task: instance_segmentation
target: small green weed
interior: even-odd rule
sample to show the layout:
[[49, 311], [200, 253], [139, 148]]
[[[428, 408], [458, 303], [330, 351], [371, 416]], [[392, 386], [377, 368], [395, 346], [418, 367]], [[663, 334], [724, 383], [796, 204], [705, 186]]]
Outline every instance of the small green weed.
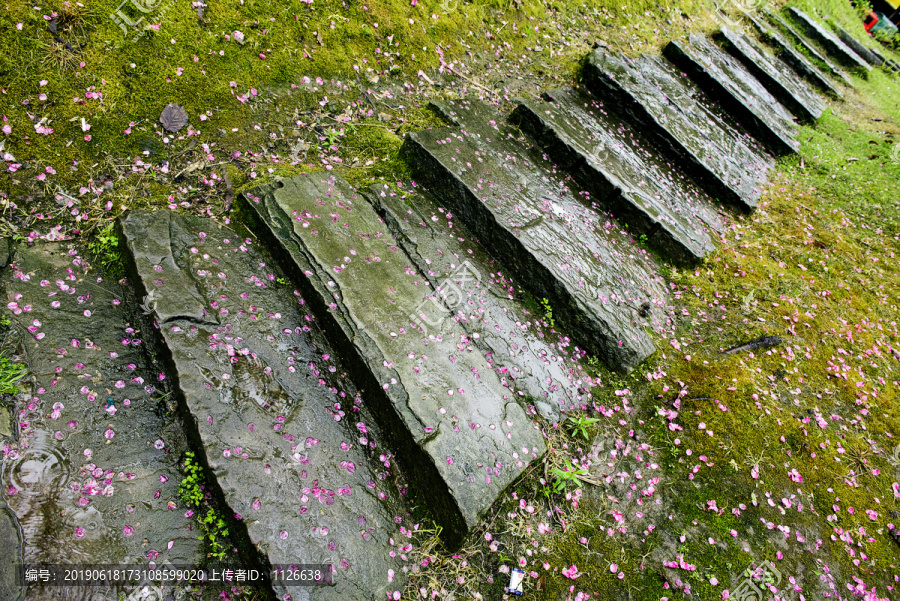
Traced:
[[27, 373], [25, 366], [21, 364], [13, 362], [7, 357], [0, 355], [0, 394], [17, 394], [20, 390], [18, 383], [24, 378]]
[[546, 298], [542, 298], [541, 305], [544, 309], [546, 317], [551, 327], [555, 328], [555, 322], [553, 318], [553, 312], [548, 299]]
[[576, 468], [569, 459], [565, 459], [566, 466], [564, 470], [555, 467], [550, 468], [549, 472], [553, 473], [556, 477], [553, 483], [553, 492], [558, 493], [562, 493], [568, 490], [570, 486], [580, 489], [582, 485], [579, 476], [585, 475], [589, 472], [582, 468]]
[[598, 418], [590, 418], [582, 416], [569, 416], [566, 422], [566, 426], [574, 437], [580, 435], [587, 441], [591, 440], [588, 431], [588, 427], [600, 421]]
[[[206, 512], [198, 521], [203, 533], [200, 538], [209, 544], [209, 556], [218, 559], [223, 559], [226, 553], [228, 530], [227, 525], [222, 517], [212, 508], [208, 508]], [[195, 459], [195, 454], [189, 451], [185, 453], [184, 469], [185, 475], [180, 484], [179, 489], [180, 498], [190, 506], [199, 507], [205, 498], [202, 488], [204, 480], [203, 469]]]
[[224, 559], [227, 546], [223, 542], [229, 534], [225, 521], [214, 509], [210, 508], [203, 518], [199, 520], [200, 525], [204, 533], [201, 537], [205, 539], [210, 545], [210, 549], [209, 556], [218, 559]]
[[184, 464], [185, 475], [180, 484], [179, 489], [179, 495], [184, 502], [192, 506], [199, 506], [203, 499], [203, 492], [201, 488], [203, 481], [203, 471], [201, 466], [197, 463], [193, 452], [187, 452]]
[[98, 229], [88, 243], [88, 248], [95, 258], [101, 267], [115, 271], [122, 267], [121, 255], [118, 248], [118, 238], [115, 231], [113, 222], [110, 222]]

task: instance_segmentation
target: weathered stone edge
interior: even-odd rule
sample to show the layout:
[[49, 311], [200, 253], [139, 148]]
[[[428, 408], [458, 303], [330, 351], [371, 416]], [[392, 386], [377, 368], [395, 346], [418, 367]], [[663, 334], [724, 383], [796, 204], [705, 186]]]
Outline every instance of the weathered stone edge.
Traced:
[[[154, 349], [165, 373], [182, 422], [189, 447], [194, 451], [196, 460], [203, 469], [204, 473], [211, 476], [206, 481], [217, 509], [228, 508], [219, 512], [227, 524], [232, 539], [236, 542], [242, 567], [258, 569], [263, 576], [263, 581], [257, 590], [266, 601], [276, 601], [276, 596], [270, 579], [271, 565], [267, 556], [256, 548], [252, 541], [245, 523], [234, 519], [235, 512], [229, 506], [214, 471], [210, 468], [204, 443], [196, 420], [190, 409], [181, 386], [179, 374], [172, 354], [161, 331], [153, 322], [152, 318], [136, 314], [136, 319], [141, 320], [141, 330], [149, 334], [144, 338], [149, 347]], [[116, 232], [120, 245], [124, 245], [126, 252], [121, 253], [127, 278], [137, 298], [144, 298], [148, 294], [138, 270], [134, 254], [135, 240], [127, 235], [127, 222], [130, 215], [141, 211], [127, 211], [118, 217], [115, 223]]]
[[[370, 391], [372, 401], [369, 406], [380, 425], [387, 442], [406, 473], [413, 479], [435, 518], [441, 524], [443, 541], [452, 549], [459, 546], [473, 524], [469, 524], [451, 495], [432, 458], [415, 440], [408, 426], [410, 419], [417, 420], [411, 412], [405, 417], [398, 413], [397, 400], [405, 407], [408, 399], [403, 389], [404, 398], [391, 399], [389, 395], [400, 395], [401, 386], [393, 386], [391, 391], [384, 391], [379, 382], [394, 379], [402, 381], [398, 374], [373, 358], [380, 350], [367, 334], [356, 326], [352, 319], [342, 313], [346, 308], [339, 304], [338, 311], [330, 310], [324, 299], [331, 298], [323, 284], [331, 278], [307, 254], [301, 243], [294, 239], [289, 218], [274, 201], [272, 195], [281, 185], [277, 182], [259, 187], [241, 194], [236, 201], [235, 210], [239, 219], [255, 233], [275, 257], [294, 284], [298, 286], [329, 341], [350, 367], [351, 376], [360, 388]], [[278, 233], [272, 227], [277, 223], [281, 226]], [[258, 204], [247, 195], [260, 199]], [[397, 421], [404, 423], [403, 427], [397, 428]], [[314, 276], [306, 277], [305, 271], [311, 272]]]

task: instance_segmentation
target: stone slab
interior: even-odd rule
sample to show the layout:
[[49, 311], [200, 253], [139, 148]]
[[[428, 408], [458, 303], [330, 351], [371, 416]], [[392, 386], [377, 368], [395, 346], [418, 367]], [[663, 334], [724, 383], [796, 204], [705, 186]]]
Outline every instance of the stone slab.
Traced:
[[795, 72], [818, 89], [838, 99], [843, 99], [843, 93], [831, 83], [821, 71], [811, 63], [799, 52], [779, 33], [763, 21], [755, 16], [745, 13], [744, 17], [749, 21], [759, 34], [761, 38], [776, 50], [779, 58]]
[[0, 237], [0, 268], [4, 267], [8, 264], [10, 256], [10, 238]]
[[341, 179], [321, 173], [287, 179], [246, 193], [242, 201], [258, 222], [255, 228], [281, 249], [282, 257], [303, 287], [314, 311], [321, 316], [345, 356], [356, 356], [357, 370], [385, 431], [392, 433], [392, 447], [444, 530], [450, 545], [456, 545], [534, 458], [542, 457], [546, 449], [542, 435], [507, 388], [503, 387], [481, 350], [468, 344], [468, 332], [452, 319], [426, 331], [415, 318], [435, 292], [393, 238], [371, 204]]
[[777, 27], [788, 34], [802, 50], [816, 61], [824, 65], [829, 75], [838, 79], [844, 84], [851, 88], [855, 88], [854, 84], [844, 71], [835, 65], [827, 57], [822, 54], [800, 33], [777, 13], [763, 8], [762, 12], [769, 21]]
[[826, 107], [822, 99], [801, 80], [783, 63], [777, 61], [746, 36], [727, 27], [722, 27], [717, 38], [733, 56], [739, 60], [743, 65], [773, 96], [802, 122], [807, 123], [815, 122], [821, 116]]
[[500, 115], [479, 102], [443, 106], [447, 115], [452, 109], [462, 126], [440, 128], [409, 134], [401, 150], [414, 169], [416, 175], [445, 207], [449, 207], [519, 280], [526, 283], [536, 298], [548, 298], [556, 319], [577, 344], [603, 360], [613, 369], [628, 372], [655, 351], [654, 344], [643, 328], [659, 323], [655, 309], [664, 302], [655, 267], [648, 254], [622, 234], [608, 216], [584, 206], [565, 184], [564, 175], [545, 159], [539, 149], [529, 147], [518, 131], [503, 125]]
[[876, 52], [874, 52], [865, 46], [855, 37], [838, 24], [835, 20], [830, 20], [829, 23], [834, 30], [839, 40], [842, 42], [872, 66], [881, 66], [885, 61], [883, 56]]
[[579, 184], [590, 193], [589, 204], [595, 203], [629, 226], [636, 234], [646, 236], [648, 243], [669, 260], [683, 264], [696, 263], [714, 249], [707, 227], [722, 229], [722, 219], [714, 210], [712, 201], [678, 175], [670, 166], [640, 145], [641, 139], [637, 132], [621, 120], [610, 116], [594, 98], [582, 91], [567, 87], [551, 91], [546, 96], [549, 102], [522, 101], [509, 118], [547, 151], [550, 158], [575, 177]]
[[808, 35], [822, 46], [826, 52], [842, 65], [852, 69], [858, 69], [862, 74], [872, 69], [860, 56], [812, 17], [795, 7], [789, 7], [788, 12], [794, 20]]
[[480, 348], [505, 387], [527, 403], [551, 424], [559, 421], [561, 411], [569, 411], [584, 401], [584, 392], [580, 386], [585, 375], [578, 364], [567, 359], [574, 350], [564, 342], [543, 335], [537, 328], [536, 318], [516, 299], [520, 296], [504, 265], [492, 258], [464, 224], [460, 223], [452, 212], [442, 208], [428, 195], [413, 190], [401, 194], [385, 184], [362, 190], [383, 217], [398, 243], [412, 259], [417, 269], [425, 276], [444, 302], [429, 302], [426, 306], [426, 320], [416, 316], [425, 328], [434, 328], [444, 319], [457, 320], [469, 335], [469, 343]]
[[600, 48], [589, 54], [583, 73], [588, 88], [632, 125], [654, 141], [657, 146], [679, 161], [685, 171], [701, 183], [709, 194], [727, 204], [732, 204], [747, 210], [755, 208], [769, 169], [775, 162], [757, 147], [755, 142], [738, 132], [702, 101], [700, 89], [661, 57], [646, 55], [636, 60], [610, 54]]
[[[104, 280], [88, 260], [66, 242], [20, 245], [2, 280], [6, 295], [4, 314], [11, 319], [18, 346], [30, 369], [25, 393], [17, 398], [18, 442], [4, 446], [2, 466], [2, 493], [22, 527], [25, 563], [162, 565], [166, 563], [199, 565], [206, 560], [193, 523], [177, 493], [181, 476], [178, 463], [187, 447], [181, 422], [161, 411], [157, 397], [158, 367], [149, 363], [143, 351], [145, 334], [125, 310], [128, 291], [117, 282]], [[61, 589], [49, 588], [29, 591], [29, 600], [50, 597]], [[67, 591], [79, 595], [99, 594], [102, 590], [85, 587]]]
[[671, 41], [663, 48], [663, 54], [680, 69], [688, 74], [710, 97], [714, 98], [733, 118], [737, 126], [745, 129], [777, 155], [794, 154], [800, 146], [796, 139], [798, 131], [792, 117], [782, 105], [735, 59], [717, 47], [707, 37], [692, 33], [686, 41]]
[[[402, 588], [401, 560], [391, 556], [390, 536], [401, 539], [394, 517], [402, 518], [406, 512], [386, 467], [392, 463], [366, 408], [369, 399], [354, 387], [302, 298], [290, 286], [280, 283], [271, 257], [252, 240], [209, 219], [183, 216], [165, 211], [135, 212], [123, 219], [122, 228], [144, 294], [154, 293], [153, 316], [168, 353], [178, 395], [193, 419], [200, 448], [229, 511], [240, 515], [241, 533], [261, 556], [259, 564], [329, 564], [335, 566], [335, 587], [274, 587], [279, 599], [289, 592], [295, 598], [372, 600]], [[399, 579], [389, 584], [388, 570], [393, 568]]]
[[4, 503], [0, 508], [0, 551], [4, 560], [0, 565], [0, 599], [7, 601], [18, 601], [23, 599], [26, 588], [23, 584], [19, 567], [22, 562], [23, 544], [21, 529], [16, 516]]

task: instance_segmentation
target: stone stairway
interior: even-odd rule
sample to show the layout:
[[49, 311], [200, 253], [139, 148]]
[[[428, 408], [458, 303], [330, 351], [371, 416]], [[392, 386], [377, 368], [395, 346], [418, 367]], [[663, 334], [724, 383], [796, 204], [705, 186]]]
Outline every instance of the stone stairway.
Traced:
[[747, 72], [738, 61], [715, 46], [708, 38], [692, 33], [687, 41], [671, 41], [663, 48], [663, 53], [677, 67], [688, 74], [703, 90], [710, 97], [716, 98], [726, 112], [733, 116], [737, 126], [744, 128], [776, 155], [795, 154], [800, 144], [796, 141], [797, 131], [792, 116], [756, 78], [746, 77]]
[[801, 27], [807, 34], [825, 49], [827, 53], [833, 57], [842, 65], [849, 68], [858, 70], [861, 75], [865, 76], [873, 68], [852, 49], [841, 41], [838, 37], [813, 18], [795, 7], [790, 7], [788, 11], [790, 15]]
[[800, 52], [779, 33], [755, 15], [744, 13], [744, 17], [764, 40], [776, 50], [778, 57], [784, 64], [819, 90], [837, 99], [843, 99], [843, 94], [833, 83]]
[[[308, 599], [373, 599], [403, 588], [412, 516], [407, 494], [440, 526], [446, 544], [457, 547], [510, 485], [547, 452], [540, 428], [585, 401], [587, 379], [576, 362], [586, 353], [599, 356], [611, 369], [627, 373], [655, 352], [653, 331], [662, 327], [667, 300], [659, 263], [696, 264], [713, 251], [730, 213], [754, 211], [775, 155], [797, 152], [797, 121], [814, 122], [827, 106], [797, 75], [838, 96], [841, 91], [755, 17], [754, 26], [783, 53], [776, 59], [743, 34], [724, 28], [713, 41], [697, 36], [668, 44], [664, 55], [630, 58], [598, 48], [584, 61], [584, 87], [562, 87], [518, 102], [508, 116], [483, 101], [440, 101], [433, 106], [450, 125], [407, 135], [401, 151], [417, 175], [412, 190], [383, 185], [358, 190], [329, 172], [301, 175], [248, 190], [236, 201], [235, 225], [163, 211], [134, 211], [120, 218], [120, 235], [129, 267], [128, 283], [106, 282], [74, 247], [60, 243], [18, 248], [1, 281], [20, 350], [34, 378], [15, 415], [22, 427], [4, 448], [3, 474], [8, 504], [23, 529], [26, 560], [67, 562], [82, 557], [107, 561], [201, 564], [208, 560], [178, 489], [180, 467], [191, 450], [207, 476], [204, 492], [228, 523], [228, 554], [268, 574], [271, 566], [301, 563], [334, 565], [334, 585], [323, 588], [292, 588], [267, 580], [262, 595]], [[537, 329], [533, 302], [546, 299], [564, 336]]]
[[779, 14], [771, 11], [767, 9], [763, 9], [762, 13], [771, 23], [789, 36], [804, 53], [811, 57], [817, 62], [823, 64], [827, 70], [828, 75], [840, 80], [843, 84], [852, 88], [854, 87], [852, 81], [846, 73], [820, 52], [799, 32], [793, 27]]

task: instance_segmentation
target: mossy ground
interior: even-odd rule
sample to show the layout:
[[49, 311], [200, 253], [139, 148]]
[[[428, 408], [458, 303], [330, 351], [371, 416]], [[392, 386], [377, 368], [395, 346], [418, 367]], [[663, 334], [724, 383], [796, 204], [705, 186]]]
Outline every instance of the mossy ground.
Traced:
[[[855, 576], [891, 598], [900, 553], [888, 526], [898, 505], [898, 409], [898, 200], [900, 113], [897, 78], [876, 69], [814, 126], [801, 128], [799, 156], [780, 160], [755, 215], [734, 221], [709, 261], [693, 270], [667, 270], [673, 300], [672, 321], [657, 355], [628, 378], [607, 373], [591, 362], [597, 380], [591, 405], [582, 414], [601, 419], [590, 426], [591, 444], [562, 427], [547, 426], [552, 448], [547, 461], [528, 473], [460, 552], [443, 554], [423, 532], [406, 595], [462, 593], [499, 599], [509, 576], [497, 570], [525, 563], [527, 596], [540, 599], [575, 598], [579, 593], [637, 600], [693, 598], [718, 599], [741, 582], [743, 569], [753, 560], [773, 559], [783, 574], [782, 590], [792, 577], [808, 598], [819, 598], [830, 576], [843, 595]], [[712, 27], [712, 2], [546, 3], [533, 1], [353, 3], [245, 0], [207, 6], [163, 0], [146, 13], [128, 7], [125, 16], [142, 24], [123, 32], [111, 18], [119, 2], [28, 4], [6, 0], [0, 13], [0, 94], [6, 181], [0, 180], [1, 233], [47, 237], [85, 236], [100, 255], [109, 249], [107, 223], [124, 209], [158, 206], [221, 216], [236, 193], [270, 177], [330, 168], [355, 184], [409, 179], [409, 167], [396, 155], [404, 133], [440, 123], [424, 106], [430, 97], [471, 93], [503, 102], [577, 79], [577, 63], [597, 37], [624, 52], [654, 51], [669, 39]], [[545, 495], [553, 467], [567, 459], [578, 461], [598, 483], [559, 495]], [[801, 0], [798, 7], [825, 11], [862, 37], [855, 11], [840, 0]], [[156, 119], [169, 101], [186, 106], [191, 123], [177, 134], [164, 133]], [[724, 354], [720, 351], [763, 335], [779, 335], [785, 343], [770, 349]], [[244, 33], [244, 45], [234, 42], [234, 30]], [[536, 301], [531, 314], [545, 314]]]

